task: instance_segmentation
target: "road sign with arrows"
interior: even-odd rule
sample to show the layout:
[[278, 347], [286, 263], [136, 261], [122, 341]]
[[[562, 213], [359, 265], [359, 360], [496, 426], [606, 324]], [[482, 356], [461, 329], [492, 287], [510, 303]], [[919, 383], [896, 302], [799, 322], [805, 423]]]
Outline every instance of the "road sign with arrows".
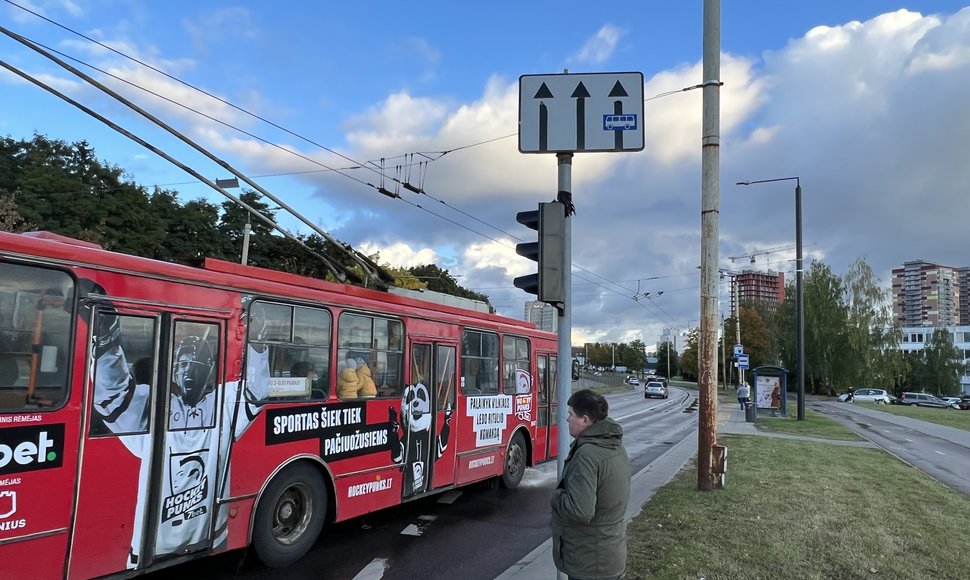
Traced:
[[519, 106], [519, 150], [523, 153], [550, 153], [616, 151], [638, 151], [644, 149], [643, 122], [643, 74], [638, 72], [620, 73], [559, 74], [555, 75], [524, 75], [520, 77]]

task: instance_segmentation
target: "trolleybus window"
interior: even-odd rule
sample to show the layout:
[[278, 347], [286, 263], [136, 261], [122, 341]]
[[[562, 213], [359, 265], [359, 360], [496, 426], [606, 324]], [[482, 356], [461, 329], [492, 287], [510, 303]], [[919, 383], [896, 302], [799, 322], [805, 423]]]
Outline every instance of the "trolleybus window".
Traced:
[[465, 330], [462, 335], [462, 364], [461, 385], [463, 393], [469, 395], [493, 395], [498, 393], [498, 337], [494, 334]]
[[271, 398], [299, 398], [326, 399], [329, 394], [331, 328], [332, 317], [329, 311], [323, 309], [270, 303], [258, 301], [251, 304], [248, 329], [250, 355], [252, 359], [265, 360], [270, 368], [257, 368], [256, 360], [247, 365], [247, 375], [253, 373], [270, 376], [267, 395]]
[[400, 321], [356, 314], [344, 313], [339, 316], [338, 332], [337, 395], [343, 399], [379, 397], [400, 397], [403, 392], [404, 349], [403, 344], [403, 325]]
[[91, 434], [95, 436], [113, 434], [118, 435], [144, 433], [149, 430], [150, 398], [155, 383], [156, 333], [156, 320], [152, 318], [116, 314], [112, 311], [99, 311], [96, 317], [95, 353], [94, 376], [95, 394], [92, 400]]
[[75, 288], [73, 279], [64, 272], [16, 264], [0, 263], [0, 412], [58, 406], [67, 396]]
[[503, 336], [503, 345], [504, 393], [509, 394], [526, 394], [532, 391], [532, 382], [529, 343], [527, 339], [511, 336]]

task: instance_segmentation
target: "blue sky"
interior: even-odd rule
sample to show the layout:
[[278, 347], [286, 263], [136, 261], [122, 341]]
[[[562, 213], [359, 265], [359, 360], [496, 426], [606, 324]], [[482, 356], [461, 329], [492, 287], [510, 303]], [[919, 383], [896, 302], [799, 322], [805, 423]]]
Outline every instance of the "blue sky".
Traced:
[[[289, 134], [112, 53], [6, 1], [0, 4], [1, 26], [259, 136], [274, 147], [127, 87], [124, 94], [214, 151], [338, 238], [396, 265], [436, 262], [458, 276], [463, 285], [487, 293], [502, 313], [520, 318], [527, 295], [511, 286], [512, 277], [530, 272], [532, 264], [514, 254], [514, 245], [532, 234], [514, 222], [516, 213], [555, 196], [555, 157], [519, 154], [515, 137], [520, 74], [642, 71], [646, 98], [701, 83], [702, 2], [619, 1], [606, 5], [554, 2], [368, 2], [141, 2], [122, 0], [16, 0], [16, 4], [123, 52], [287, 129]], [[890, 269], [918, 257], [955, 266], [970, 265], [965, 236], [970, 174], [965, 140], [970, 128], [966, 95], [970, 93], [970, 11], [959, 1], [774, 2], [755, 0], [722, 2], [720, 250], [722, 266], [793, 272], [793, 249], [759, 254], [755, 262], [737, 257], [794, 244], [792, 189], [784, 184], [737, 189], [735, 181], [799, 175], [803, 186], [805, 255], [824, 260], [837, 274], [864, 256], [888, 288]], [[701, 92], [693, 90], [645, 102], [643, 123], [646, 146], [642, 152], [580, 154], [574, 158], [574, 341], [656, 341], [665, 327], [685, 330], [698, 324]], [[223, 198], [177, 169], [48, 94], [0, 72], [0, 133], [21, 139], [38, 132], [57, 139], [89, 141], [101, 159], [126, 168], [135, 182], [177, 189], [184, 201], [204, 196], [220, 204]], [[224, 170], [7, 37], [0, 37], [2, 59], [66, 92], [212, 178], [227, 177]], [[426, 160], [424, 185], [429, 197], [402, 191], [402, 201], [377, 194], [380, 159], [385, 158], [387, 187], [405, 159]], [[280, 218], [293, 231], [309, 231], [294, 220]], [[340, 173], [318, 170], [362, 165]]]

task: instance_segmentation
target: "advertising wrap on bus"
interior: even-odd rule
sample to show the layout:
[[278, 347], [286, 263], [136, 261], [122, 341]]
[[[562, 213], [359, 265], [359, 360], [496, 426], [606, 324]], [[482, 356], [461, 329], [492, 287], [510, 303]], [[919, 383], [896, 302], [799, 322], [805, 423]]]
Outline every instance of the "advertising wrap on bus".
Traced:
[[0, 232], [0, 559], [4, 576], [72, 579], [148, 571], [218, 552], [251, 546], [265, 566], [290, 565], [312, 547], [324, 526], [470, 483], [492, 479], [509, 488], [517, 487], [528, 467], [556, 457], [556, 337], [520, 320], [386, 293], [214, 260], [197, 267], [123, 255], [65, 240]]

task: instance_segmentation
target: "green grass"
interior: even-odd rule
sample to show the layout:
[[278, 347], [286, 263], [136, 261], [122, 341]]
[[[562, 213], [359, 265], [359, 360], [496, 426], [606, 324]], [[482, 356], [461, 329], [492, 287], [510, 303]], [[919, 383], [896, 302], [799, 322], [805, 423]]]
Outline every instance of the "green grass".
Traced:
[[755, 427], [760, 431], [789, 434], [840, 440], [864, 440], [850, 429], [837, 422], [830, 419], [819, 413], [806, 409], [804, 421], [798, 421], [795, 416], [783, 417], [759, 417], [755, 423]]
[[918, 407], [895, 405], [872, 405], [874, 409], [894, 414], [918, 419], [942, 425], [970, 431], [970, 411], [955, 409], [947, 409], [924, 407]]
[[696, 492], [696, 467], [687, 468], [653, 497], [628, 527], [629, 549], [626, 580], [649, 578], [706, 580], [867, 578], [933, 580], [969, 577], [965, 527], [970, 519], [970, 500], [879, 450], [756, 436], [724, 436], [718, 442], [728, 447], [728, 472], [724, 491]]

